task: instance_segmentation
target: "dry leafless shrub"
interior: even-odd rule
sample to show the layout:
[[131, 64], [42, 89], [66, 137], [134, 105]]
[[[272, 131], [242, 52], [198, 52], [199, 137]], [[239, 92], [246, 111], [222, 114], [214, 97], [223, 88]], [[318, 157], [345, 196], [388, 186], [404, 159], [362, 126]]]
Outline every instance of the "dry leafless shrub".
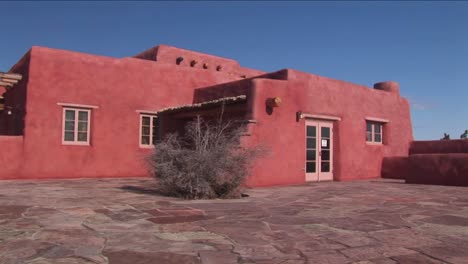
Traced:
[[240, 145], [240, 139], [246, 128], [238, 122], [222, 122], [221, 118], [216, 122], [206, 121], [198, 117], [187, 125], [183, 136], [171, 134], [155, 145], [155, 152], [148, 158], [152, 174], [158, 181], [160, 190], [167, 195], [191, 199], [236, 198], [241, 196], [240, 188], [248, 174], [252, 161], [265, 153], [265, 147], [245, 147]]

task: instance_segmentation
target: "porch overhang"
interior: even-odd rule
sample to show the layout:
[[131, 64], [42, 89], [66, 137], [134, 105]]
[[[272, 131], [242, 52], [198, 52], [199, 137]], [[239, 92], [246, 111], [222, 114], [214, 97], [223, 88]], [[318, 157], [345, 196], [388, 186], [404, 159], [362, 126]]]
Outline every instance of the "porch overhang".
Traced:
[[230, 105], [230, 106], [246, 102], [248, 96], [244, 95], [238, 95], [240, 96], [229, 97], [225, 97], [210, 101], [194, 104], [188, 104], [174, 107], [170, 107], [159, 110], [154, 113], [157, 115], [175, 114], [184, 113], [197, 112], [203, 110], [208, 110], [217, 108], [223, 105]]
[[22, 80], [22, 75], [13, 73], [8, 73], [0, 72], [0, 111], [5, 110], [4, 93], [8, 91], [16, 85]]

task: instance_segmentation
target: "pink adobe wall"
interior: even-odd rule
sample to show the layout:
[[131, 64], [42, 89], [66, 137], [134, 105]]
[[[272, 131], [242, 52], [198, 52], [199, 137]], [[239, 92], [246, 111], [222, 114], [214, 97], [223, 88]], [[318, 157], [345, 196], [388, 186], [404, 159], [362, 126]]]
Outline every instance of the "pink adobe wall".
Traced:
[[381, 176], [382, 178], [393, 179], [399, 179], [403, 180], [407, 178], [409, 174], [410, 170], [410, 165], [408, 157], [402, 156], [404, 157], [386, 157], [382, 159]]
[[[31, 54], [27, 99], [27, 114], [25, 118], [25, 132], [22, 162], [26, 165], [15, 173], [0, 171], [0, 178], [54, 178], [147, 176], [144, 158], [151, 150], [139, 148], [139, 115], [135, 110], [156, 110], [166, 107], [192, 103], [194, 89], [239, 79], [226, 73], [185, 67], [134, 58], [117, 59], [67, 51], [38, 47], [32, 47]], [[62, 145], [62, 107], [56, 103], [67, 103], [91, 105], [100, 107], [92, 110], [91, 121], [91, 146], [78, 146]]]
[[0, 162], [1, 166], [0, 173], [0, 179], [13, 179], [18, 177], [20, 175], [16, 174], [26, 165], [23, 162], [23, 136], [0, 136], [0, 145], [2, 149], [0, 152]]
[[[295, 112], [300, 111], [313, 114], [331, 115], [341, 117], [341, 121], [335, 122], [334, 141], [334, 180], [348, 180], [380, 177], [382, 158], [392, 156], [407, 156], [410, 143], [413, 139], [409, 108], [407, 100], [394, 93], [372, 89], [355, 84], [291, 70], [287, 70], [282, 73], [289, 80], [253, 79], [253, 109], [252, 118], [259, 121], [252, 129], [253, 135], [246, 141], [255, 142], [262, 142], [271, 148], [271, 155], [256, 163], [252, 175], [247, 184], [251, 186], [262, 186], [301, 183], [305, 181], [304, 162], [305, 158], [304, 119], [297, 123]], [[384, 145], [370, 145], [365, 143], [365, 116], [391, 120], [384, 128]], [[282, 98], [282, 104], [274, 110], [273, 115], [268, 115], [265, 110], [265, 100], [271, 97], [278, 97]]]
[[382, 177], [387, 178], [394, 178], [405, 179], [407, 183], [448, 185], [459, 186], [468, 186], [468, 140], [435, 140], [431, 141], [413, 141], [411, 144], [409, 157], [391, 157], [384, 160], [382, 167]]

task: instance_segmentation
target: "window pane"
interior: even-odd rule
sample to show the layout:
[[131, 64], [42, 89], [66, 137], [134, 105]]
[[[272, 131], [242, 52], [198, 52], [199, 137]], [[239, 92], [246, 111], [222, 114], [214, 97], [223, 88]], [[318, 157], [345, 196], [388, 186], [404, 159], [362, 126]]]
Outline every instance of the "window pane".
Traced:
[[307, 126], [307, 136], [310, 137], [315, 137], [316, 135], [316, 127], [314, 126]]
[[321, 159], [325, 161], [329, 161], [330, 159], [330, 151], [328, 150], [322, 150], [321, 155]]
[[307, 148], [315, 148], [316, 146], [316, 138], [307, 138]]
[[380, 133], [381, 131], [381, 125], [379, 124], [375, 124], [374, 127], [375, 132], [374, 130], [375, 133]]
[[382, 142], [381, 134], [375, 134], [374, 137], [375, 137], [374, 141], [376, 142], [380, 142], [378, 143]]
[[142, 119], [142, 125], [145, 126], [150, 126], [150, 117], [143, 116]]
[[88, 124], [89, 123], [80, 121], [78, 123], [78, 131], [83, 132], [87, 132], [87, 128]]
[[306, 162], [306, 172], [308, 173], [312, 173], [316, 172], [316, 163], [314, 162]]
[[321, 162], [321, 172], [330, 172], [330, 163], [328, 162]]
[[143, 126], [142, 129], [142, 135], [150, 135], [150, 127], [148, 126]]
[[86, 111], [79, 111], [78, 116], [78, 120], [81, 121], [88, 121], [88, 112]]
[[68, 131], [74, 131], [75, 127], [75, 122], [73, 121], [65, 121], [65, 130]]
[[85, 132], [78, 132], [78, 141], [82, 142], [86, 142], [87, 140], [87, 133]]
[[366, 131], [368, 132], [372, 132], [372, 123], [370, 122], [366, 122]]
[[74, 141], [74, 132], [65, 132], [64, 137], [64, 141]]
[[74, 121], [75, 119], [75, 111], [73, 110], [65, 110], [65, 120], [69, 120]]
[[141, 144], [144, 145], [149, 145], [150, 143], [150, 137], [148, 136], [142, 136], [141, 139]]
[[328, 127], [322, 127], [321, 130], [321, 137], [330, 138], [330, 128]]
[[306, 157], [307, 155], [306, 159], [312, 161], [316, 160], [316, 150], [307, 150], [306, 153]]
[[366, 132], [366, 141], [368, 142], [372, 142], [372, 133], [370, 132]]

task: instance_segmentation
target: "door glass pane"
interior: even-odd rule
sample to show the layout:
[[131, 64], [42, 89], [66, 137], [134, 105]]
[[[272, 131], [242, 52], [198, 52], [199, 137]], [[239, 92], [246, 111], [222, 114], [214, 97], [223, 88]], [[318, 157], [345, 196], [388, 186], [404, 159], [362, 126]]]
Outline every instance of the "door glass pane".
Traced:
[[328, 162], [321, 162], [321, 172], [330, 172], [330, 163]]
[[314, 126], [307, 126], [307, 137], [315, 137], [316, 135], [316, 127]]
[[316, 138], [307, 138], [307, 148], [311, 149], [312, 148], [316, 148]]
[[307, 160], [310, 161], [315, 161], [316, 159], [316, 151], [315, 149], [313, 150], [307, 150]]
[[86, 142], [87, 140], [87, 133], [85, 132], [78, 132], [78, 141], [82, 142]]
[[64, 140], [67, 141], [74, 141], [74, 132], [65, 132], [64, 136]]
[[306, 172], [309, 173], [315, 173], [316, 171], [316, 163], [314, 162], [306, 162]]
[[79, 114], [78, 120], [81, 121], [88, 121], [88, 112], [86, 111], [79, 111], [78, 115]]
[[328, 127], [321, 127], [321, 135], [323, 139], [323, 137], [327, 138], [330, 138], [330, 128]]
[[74, 121], [75, 119], [75, 111], [71, 110], [65, 110], [65, 120], [67, 120]]
[[321, 155], [321, 159], [324, 161], [329, 161], [330, 159], [330, 151], [328, 150], [322, 150]]

